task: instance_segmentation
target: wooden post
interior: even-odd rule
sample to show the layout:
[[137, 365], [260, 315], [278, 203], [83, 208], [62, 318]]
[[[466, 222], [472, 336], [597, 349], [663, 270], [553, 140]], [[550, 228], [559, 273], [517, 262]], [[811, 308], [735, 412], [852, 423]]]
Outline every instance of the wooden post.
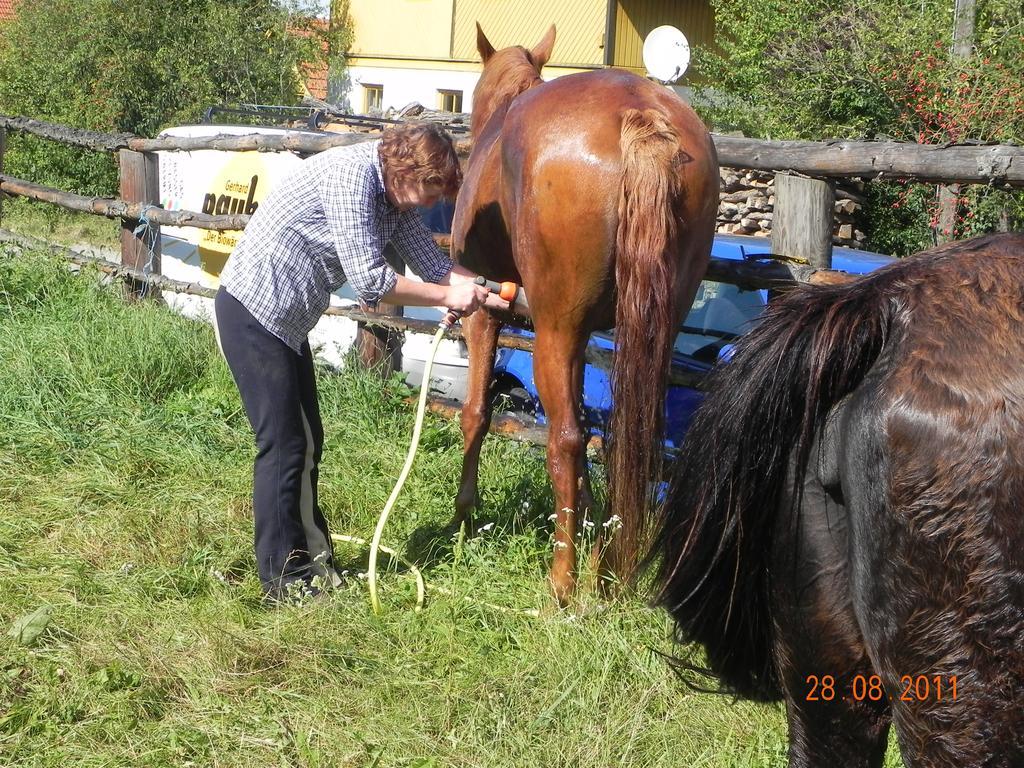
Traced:
[[976, 0], [955, 0], [954, 7], [954, 23], [952, 53], [953, 59], [965, 59], [970, 57], [973, 52], [977, 11]]
[[775, 200], [771, 239], [773, 253], [805, 261], [814, 268], [830, 268], [832, 257], [832, 236], [834, 212], [834, 183], [780, 173], [774, 176]]
[[[4, 156], [6, 148], [6, 134], [7, 136], [6, 128], [0, 126], [0, 174], [2, 174], [4, 165]], [[0, 193], [0, 224], [2, 224], [3, 206], [3, 193]]]
[[960, 185], [955, 184], [940, 185], [937, 190], [937, 221], [935, 229], [935, 242], [940, 243], [953, 241], [956, 236], [956, 224], [960, 214]]
[[[159, 206], [159, 159], [157, 153], [141, 153], [128, 150], [119, 150], [120, 176], [120, 192], [122, 199], [131, 202], [141, 202]], [[159, 225], [152, 224], [139, 230], [140, 220], [122, 219], [121, 236], [121, 263], [134, 269], [154, 274], [161, 274], [161, 246]], [[133, 282], [131, 292], [134, 297], [141, 298], [147, 295], [148, 287], [145, 283]]]
[[[403, 334], [396, 329], [377, 326], [368, 326], [360, 323], [355, 341], [360, 363], [364, 368], [378, 372], [382, 377], [402, 369], [402, 357], [401, 353]], [[380, 302], [375, 310], [369, 310], [376, 314], [397, 317], [403, 316], [404, 310], [403, 306]], [[386, 261], [400, 274], [404, 274], [405, 266], [395, 250], [389, 244], [384, 251]]]
[[[967, 60], [972, 54], [974, 45], [974, 34], [976, 15], [976, 0], [954, 0], [954, 25], [952, 43], [951, 58], [954, 62]], [[938, 187], [937, 195], [938, 215], [934, 235], [937, 243], [949, 242], [956, 238], [956, 224], [961, 212], [960, 201], [960, 184], [950, 184]]]

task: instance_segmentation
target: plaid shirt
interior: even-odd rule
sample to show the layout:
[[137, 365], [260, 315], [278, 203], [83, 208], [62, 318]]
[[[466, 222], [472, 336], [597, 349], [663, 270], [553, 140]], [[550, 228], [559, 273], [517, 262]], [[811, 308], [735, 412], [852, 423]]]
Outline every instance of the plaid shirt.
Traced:
[[403, 259], [425, 282], [440, 282], [452, 269], [452, 261], [440, 252], [417, 210], [401, 212], [386, 200], [377, 140], [323, 151], [306, 160], [274, 186], [252, 216], [222, 272], [220, 285], [233, 296], [269, 331], [297, 351], [330, 302], [330, 294], [348, 280], [361, 301], [372, 307], [397, 284], [397, 275], [385, 261], [382, 250], [389, 241]]

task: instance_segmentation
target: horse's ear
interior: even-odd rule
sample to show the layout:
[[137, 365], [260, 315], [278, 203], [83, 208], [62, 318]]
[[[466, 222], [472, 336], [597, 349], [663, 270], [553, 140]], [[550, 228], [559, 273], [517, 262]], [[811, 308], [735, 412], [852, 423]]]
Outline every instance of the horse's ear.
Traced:
[[538, 70], [542, 69], [550, 58], [555, 40], [556, 31], [555, 24], [552, 25], [542, 40], [531, 52], [531, 56], [536, 65]]
[[476, 22], [477, 34], [477, 49], [480, 54], [483, 64], [496, 52], [494, 48], [487, 38], [478, 22]]

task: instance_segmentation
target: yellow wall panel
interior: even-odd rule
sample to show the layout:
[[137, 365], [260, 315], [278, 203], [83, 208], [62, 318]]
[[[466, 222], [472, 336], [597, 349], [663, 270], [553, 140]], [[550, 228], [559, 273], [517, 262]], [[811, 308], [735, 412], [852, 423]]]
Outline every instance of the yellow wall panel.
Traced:
[[354, 41], [350, 54], [354, 56], [405, 56], [413, 58], [446, 59], [450, 57], [453, 7], [456, 0], [351, 0], [349, 12], [354, 25]]
[[643, 74], [642, 50], [643, 40], [650, 31], [659, 26], [668, 24], [677, 27], [686, 35], [691, 47], [712, 45], [715, 29], [713, 13], [708, 0], [619, 0], [616, 15], [616, 38], [614, 66], [633, 69]]
[[[530, 48], [539, 41], [553, 22], [558, 30], [551, 65], [597, 67], [603, 66], [607, 0], [350, 0], [350, 10], [355, 32], [351, 56], [465, 61], [478, 62], [475, 22], [479, 21], [488, 37], [497, 48], [519, 44]], [[671, 24], [682, 29], [692, 46], [712, 44], [715, 27], [709, 0], [616, 0], [614, 65], [643, 72], [642, 53], [643, 37], [658, 25]]]
[[518, 45], [530, 48], [537, 44], [553, 23], [557, 29], [556, 40], [550, 64], [559, 65], [602, 66], [604, 58], [604, 39], [607, 8], [606, 0], [455, 0], [455, 13], [452, 58], [459, 59], [480, 60], [476, 49], [476, 22], [480, 23], [490, 42], [497, 48]]

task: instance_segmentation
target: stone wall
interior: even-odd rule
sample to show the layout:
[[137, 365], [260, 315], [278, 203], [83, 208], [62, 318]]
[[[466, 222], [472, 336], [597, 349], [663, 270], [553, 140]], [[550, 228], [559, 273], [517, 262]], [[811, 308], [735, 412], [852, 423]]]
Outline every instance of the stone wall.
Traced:
[[[774, 173], [722, 168], [721, 173], [720, 203], [717, 222], [717, 232], [751, 235], [770, 236], [775, 198], [774, 193]], [[864, 201], [863, 182], [853, 181], [844, 181], [836, 185], [833, 244], [858, 248], [864, 248], [865, 234], [857, 227]]]

